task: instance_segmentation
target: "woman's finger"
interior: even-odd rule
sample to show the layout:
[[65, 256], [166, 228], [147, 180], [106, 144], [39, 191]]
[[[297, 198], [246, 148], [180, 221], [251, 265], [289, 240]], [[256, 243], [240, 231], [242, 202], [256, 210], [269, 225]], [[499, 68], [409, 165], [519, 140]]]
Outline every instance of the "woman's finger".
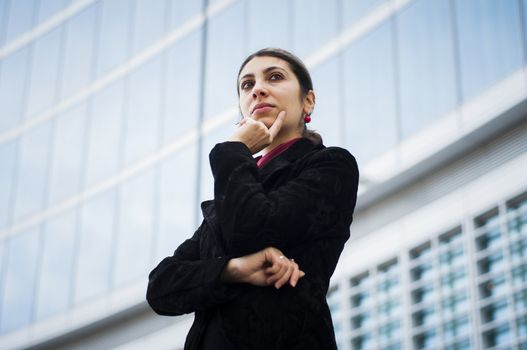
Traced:
[[285, 118], [286, 113], [285, 111], [281, 111], [278, 115], [274, 122], [269, 129], [270, 136], [271, 140], [275, 140], [274, 139], [282, 127], [283, 121]]
[[293, 265], [291, 264], [290, 263], [288, 267], [287, 265], [287, 269], [285, 272], [281, 277], [275, 284], [275, 288], [277, 289], [281, 288], [284, 284], [286, 284], [288, 280], [289, 280], [294, 269]]
[[298, 266], [299, 265], [293, 262], [293, 271], [289, 280], [290, 285], [293, 287], [295, 287], [300, 275], [300, 271]]

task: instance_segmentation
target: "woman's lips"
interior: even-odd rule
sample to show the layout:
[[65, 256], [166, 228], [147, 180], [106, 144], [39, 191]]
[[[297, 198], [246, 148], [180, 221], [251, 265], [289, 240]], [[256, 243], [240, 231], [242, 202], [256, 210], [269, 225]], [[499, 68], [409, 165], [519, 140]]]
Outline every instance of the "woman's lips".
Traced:
[[253, 111], [253, 115], [262, 114], [269, 112], [273, 107], [271, 106], [264, 106], [257, 108]]

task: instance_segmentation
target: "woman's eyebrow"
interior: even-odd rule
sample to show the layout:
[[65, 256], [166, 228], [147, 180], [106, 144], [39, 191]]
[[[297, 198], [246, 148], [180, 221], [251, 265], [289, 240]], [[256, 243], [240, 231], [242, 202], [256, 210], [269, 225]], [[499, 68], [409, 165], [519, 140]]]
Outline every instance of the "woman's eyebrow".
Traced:
[[[285, 69], [281, 67], [277, 66], [272, 66], [265, 68], [263, 71], [263, 73], [267, 73], [270, 71], [277, 69], [284, 71], [286, 73], [287, 73]], [[252, 73], [247, 73], [238, 80], [241, 81], [246, 78], [253, 77], [254, 77], [254, 74]]]

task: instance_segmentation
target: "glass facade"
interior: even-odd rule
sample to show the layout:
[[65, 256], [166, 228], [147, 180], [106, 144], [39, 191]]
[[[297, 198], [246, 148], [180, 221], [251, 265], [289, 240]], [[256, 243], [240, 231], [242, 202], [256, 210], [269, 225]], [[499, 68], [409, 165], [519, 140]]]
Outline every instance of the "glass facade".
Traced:
[[[355, 155], [360, 166], [367, 165], [422, 131], [526, 66], [527, 2], [514, 0], [410, 1], [399, 7], [394, 0], [270, 0], [264, 4], [254, 0], [23, 0], [0, 0], [0, 337], [68, 314], [134, 285], [144, 284], [151, 267], [193, 233], [201, 218], [199, 202], [211, 198], [213, 183], [207, 156], [211, 148], [232, 134], [237, 115], [236, 74], [243, 57], [261, 47], [278, 46], [292, 51], [307, 62], [313, 77], [317, 102], [311, 126], [322, 134], [325, 144], [345, 146]], [[510, 201], [505, 214], [498, 210], [475, 221], [475, 231], [455, 230], [412, 249], [405, 257], [399, 256], [351, 278], [350, 283], [331, 290], [329, 299], [339, 343], [343, 349], [402, 349], [409, 345], [402, 332], [411, 328], [411, 345], [419, 350], [441, 345], [449, 349], [474, 349], [472, 330], [477, 324], [484, 346], [525, 346], [527, 297], [522, 287], [527, 281], [527, 249], [525, 201]], [[477, 296], [467, 291], [472, 263], [477, 274]], [[469, 310], [474, 300], [481, 306], [477, 318]], [[381, 19], [379, 10], [389, 13]]]
[[[348, 335], [340, 333], [340, 344], [350, 343], [351, 349], [404, 349], [409, 347], [416, 349], [520, 349], [526, 337], [527, 304], [525, 286], [527, 279], [527, 256], [515, 253], [522, 250], [522, 245], [527, 236], [527, 192], [506, 202], [505, 209], [497, 207], [471, 220], [472, 224], [466, 229], [460, 226], [421, 244], [377, 266], [349, 278], [349, 284], [344, 280], [333, 286], [332, 299], [338, 299], [338, 293], [350, 296], [349, 320], [342, 317], [333, 318], [339, 329], [350, 328]], [[334, 314], [341, 315], [346, 313], [344, 307], [334, 306]], [[405, 345], [405, 337], [411, 339], [410, 345]]]

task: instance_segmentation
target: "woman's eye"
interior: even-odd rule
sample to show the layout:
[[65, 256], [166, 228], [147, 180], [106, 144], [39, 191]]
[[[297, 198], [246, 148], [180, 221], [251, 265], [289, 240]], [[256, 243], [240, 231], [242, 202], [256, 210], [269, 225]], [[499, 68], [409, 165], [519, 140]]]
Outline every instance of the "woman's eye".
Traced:
[[279, 80], [283, 79], [282, 75], [277, 73], [274, 73], [270, 76], [270, 80]]
[[252, 86], [252, 82], [250, 81], [245, 81], [241, 83], [241, 89], [244, 90], [251, 87]]

